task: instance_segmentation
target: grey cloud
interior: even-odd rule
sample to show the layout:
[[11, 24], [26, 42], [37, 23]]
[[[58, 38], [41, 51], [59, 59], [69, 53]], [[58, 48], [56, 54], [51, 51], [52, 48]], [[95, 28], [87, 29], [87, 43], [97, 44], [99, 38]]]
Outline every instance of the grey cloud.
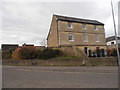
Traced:
[[[82, 18], [95, 19], [105, 23], [106, 35], [108, 36], [113, 34], [113, 27], [111, 22], [112, 18], [111, 15], [110, 2], [31, 2], [18, 2], [20, 3], [14, 2], [4, 2], [2, 8], [3, 13], [2, 14], [2, 27], [3, 33], [2, 31], [3, 42], [0, 43], [19, 43], [21, 44], [25, 42], [28, 43], [33, 43], [38, 44], [39, 40], [40, 40], [47, 37], [48, 32], [53, 14], [58, 14], [72, 16]], [[114, 2], [115, 5], [118, 3]], [[115, 13], [117, 13], [116, 10], [115, 8]]]

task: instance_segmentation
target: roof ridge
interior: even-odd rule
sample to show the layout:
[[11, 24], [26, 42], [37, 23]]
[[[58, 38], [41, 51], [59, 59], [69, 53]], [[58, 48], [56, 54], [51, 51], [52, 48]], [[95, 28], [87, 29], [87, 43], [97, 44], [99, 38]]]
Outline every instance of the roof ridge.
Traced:
[[96, 20], [88, 19], [79, 18], [67, 16], [65, 16], [53, 14], [55, 16], [60, 20], [70, 21], [77, 22], [87, 23], [96, 24], [104, 25], [104, 24]]

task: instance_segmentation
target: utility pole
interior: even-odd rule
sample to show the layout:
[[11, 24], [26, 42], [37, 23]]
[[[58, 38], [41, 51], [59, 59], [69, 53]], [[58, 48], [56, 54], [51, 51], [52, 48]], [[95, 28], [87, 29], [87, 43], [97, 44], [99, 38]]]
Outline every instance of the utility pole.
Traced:
[[114, 16], [113, 5], [112, 0], [111, 0], [111, 4], [112, 12], [113, 19], [114, 29], [116, 42], [117, 55], [118, 60], [118, 64], [120, 67], [120, 55], [118, 45], [118, 41], [116, 28], [115, 20]]

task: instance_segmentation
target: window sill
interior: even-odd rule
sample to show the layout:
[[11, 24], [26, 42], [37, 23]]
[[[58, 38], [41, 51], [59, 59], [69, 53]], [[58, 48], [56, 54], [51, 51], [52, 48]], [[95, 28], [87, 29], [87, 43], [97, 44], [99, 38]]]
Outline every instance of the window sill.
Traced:
[[75, 40], [68, 40], [71, 42], [72, 41], [73, 42]]
[[93, 29], [96, 31], [98, 31], [98, 29]]
[[72, 29], [74, 27], [67, 27]]
[[89, 41], [84, 41], [86, 43]]

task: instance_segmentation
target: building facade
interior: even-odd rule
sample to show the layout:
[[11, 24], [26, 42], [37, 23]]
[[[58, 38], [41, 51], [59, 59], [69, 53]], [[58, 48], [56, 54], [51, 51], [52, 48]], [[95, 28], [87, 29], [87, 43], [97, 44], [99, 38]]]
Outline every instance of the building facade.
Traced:
[[87, 54], [88, 50], [105, 49], [106, 49], [106, 41], [105, 37], [104, 24], [95, 20], [82, 19], [78, 18], [63, 16], [57, 15], [53, 15], [51, 24], [49, 32], [47, 39], [47, 46], [50, 47], [58, 47], [71, 46], [75, 46], [81, 49], [82, 50], [84, 50]]
[[[107, 46], [108, 49], [112, 49], [116, 48], [116, 41], [115, 36], [111, 36], [106, 38]], [[118, 44], [120, 44], [120, 37], [117, 37], [118, 41]], [[120, 48], [120, 45], [119, 46]]]

